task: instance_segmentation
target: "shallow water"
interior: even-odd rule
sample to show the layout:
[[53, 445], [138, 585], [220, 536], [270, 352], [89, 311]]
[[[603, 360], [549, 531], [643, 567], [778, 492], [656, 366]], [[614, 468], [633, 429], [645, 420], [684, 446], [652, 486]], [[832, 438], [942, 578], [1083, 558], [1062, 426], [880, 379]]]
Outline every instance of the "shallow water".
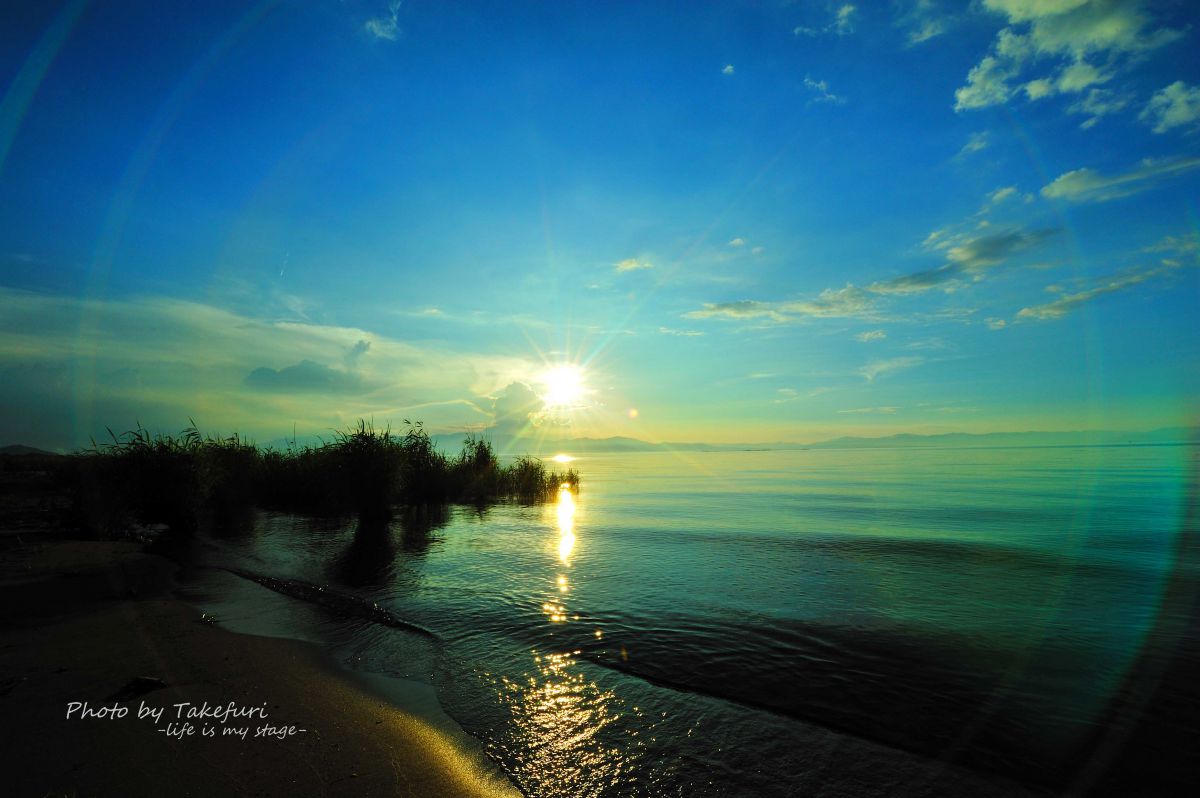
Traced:
[[[192, 587], [192, 595], [234, 629], [309, 639], [330, 647], [351, 668], [432, 683], [445, 710], [530, 795], [740, 795], [942, 793], [1019, 791], [1015, 783], [1069, 785], [1102, 730], [1126, 721], [1113, 708], [1128, 698], [1132, 677], [1161, 665], [1164, 629], [1188, 636], [1197, 575], [1192, 533], [1183, 532], [1195, 451], [1191, 446], [592, 454], [572, 462], [584, 476], [581, 494], [539, 507], [508, 505], [404, 514], [384, 530], [358, 530], [356, 524], [263, 514], [253, 535], [209, 542], [205, 562], [289, 582], [294, 600], [264, 603], [260, 585], [216, 570]], [[314, 611], [312, 585], [325, 587]], [[396, 622], [381, 624], [373, 603]]]

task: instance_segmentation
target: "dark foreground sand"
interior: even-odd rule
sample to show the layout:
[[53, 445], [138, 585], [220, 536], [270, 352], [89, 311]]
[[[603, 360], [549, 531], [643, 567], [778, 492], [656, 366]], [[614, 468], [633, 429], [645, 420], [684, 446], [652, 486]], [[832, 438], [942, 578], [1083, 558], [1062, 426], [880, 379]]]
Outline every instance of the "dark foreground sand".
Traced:
[[[172, 564], [129, 543], [30, 540], [8, 535], [0, 560], [0, 715], [4, 730], [0, 753], [1, 794], [16, 796], [363, 796], [519, 796], [512, 785], [472, 754], [461, 751], [440, 731], [377, 698], [315, 647], [299, 642], [234, 634], [202, 621], [198, 612], [170, 595]], [[140, 702], [166, 709], [158, 728], [165, 728], [178, 702], [266, 706], [267, 720], [229, 720], [228, 726], [249, 726], [251, 736], [263, 723], [307, 729], [289, 739], [206, 737], [195, 735], [177, 739], [159, 731], [151, 719], [135, 719]], [[131, 707], [129, 715], [117, 720], [65, 718], [71, 701]], [[152, 677], [165, 683], [144, 682], [129, 684], [138, 677]], [[208, 721], [220, 736], [222, 724]]]

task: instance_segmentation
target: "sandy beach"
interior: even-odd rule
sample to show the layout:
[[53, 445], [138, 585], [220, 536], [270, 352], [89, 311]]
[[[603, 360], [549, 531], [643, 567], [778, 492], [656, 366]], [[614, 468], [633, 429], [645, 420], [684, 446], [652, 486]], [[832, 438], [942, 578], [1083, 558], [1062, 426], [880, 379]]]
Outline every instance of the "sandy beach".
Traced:
[[[0, 559], [0, 674], [0, 708], [8, 733], [1, 751], [7, 794], [17, 796], [224, 796], [325, 795], [507, 796], [520, 795], [507, 780], [428, 723], [385, 702], [314, 646], [299, 642], [235, 634], [203, 620], [199, 612], [170, 595], [175, 565], [131, 542], [72, 541], [9, 532]], [[192, 719], [188, 735], [186, 712], [204, 704], [261, 708], [267, 719]], [[72, 702], [87, 702], [89, 709], [128, 707], [124, 718], [66, 717]], [[164, 709], [159, 719], [135, 717], [142, 706]], [[247, 728], [247, 737], [223, 734], [223, 726]], [[204, 736], [205, 724], [216, 736]]]

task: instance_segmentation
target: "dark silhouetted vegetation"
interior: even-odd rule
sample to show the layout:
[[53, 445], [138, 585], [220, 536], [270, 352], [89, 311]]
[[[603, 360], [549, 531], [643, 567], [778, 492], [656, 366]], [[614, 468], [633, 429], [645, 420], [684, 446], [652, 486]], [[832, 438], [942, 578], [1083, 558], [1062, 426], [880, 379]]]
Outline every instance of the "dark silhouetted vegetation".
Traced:
[[357, 516], [364, 528], [380, 527], [401, 507], [410, 516], [416, 508], [457, 503], [481, 504], [509, 500], [531, 503], [553, 498], [564, 483], [578, 490], [579, 477], [575, 471], [551, 472], [537, 458], [523, 457], [508, 465], [502, 464], [488, 441], [468, 435], [458, 456], [449, 456], [438, 450], [420, 423], [406, 422], [402, 436], [360, 420], [357, 425], [321, 445], [262, 450], [235, 434], [226, 438], [204, 436], [192, 425], [178, 435], [152, 434], [140, 426], [90, 449], [64, 458], [68, 464], [61, 472], [70, 483], [77, 525], [97, 536], [114, 536], [136, 525], [164, 525], [174, 532], [189, 534], [202, 527], [218, 530], [247, 525], [255, 508], [334, 516]]

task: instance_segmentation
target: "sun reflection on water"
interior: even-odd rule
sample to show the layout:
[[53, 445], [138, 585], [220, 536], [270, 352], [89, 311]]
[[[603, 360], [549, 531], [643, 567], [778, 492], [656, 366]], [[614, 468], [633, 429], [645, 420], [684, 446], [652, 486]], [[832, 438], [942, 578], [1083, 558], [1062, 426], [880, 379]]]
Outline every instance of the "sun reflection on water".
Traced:
[[574, 629], [581, 617], [566, 606], [576, 599], [578, 587], [571, 560], [576, 547], [577, 500], [569, 485], [561, 485], [552, 517], [546, 516], [547, 525], [557, 532], [557, 561], [549, 559], [540, 606], [551, 631], [548, 642], [531, 650], [532, 668], [522, 679], [501, 678], [498, 685], [503, 703], [511, 714], [514, 736], [512, 752], [520, 752], [516, 778], [527, 794], [558, 797], [592, 795], [630, 778], [636, 771], [641, 742], [630, 743], [626, 735], [634, 734], [627, 726], [640, 720], [642, 712], [629, 706], [611, 690], [590, 678], [581, 643], [594, 646], [603, 636], [593, 625]]
[[575, 545], [576, 539], [574, 532], [576, 505], [573, 494], [568, 483], [564, 483], [560, 488], [558, 495], [556, 510], [559, 535], [558, 555], [563, 564], [570, 566], [569, 558]]

